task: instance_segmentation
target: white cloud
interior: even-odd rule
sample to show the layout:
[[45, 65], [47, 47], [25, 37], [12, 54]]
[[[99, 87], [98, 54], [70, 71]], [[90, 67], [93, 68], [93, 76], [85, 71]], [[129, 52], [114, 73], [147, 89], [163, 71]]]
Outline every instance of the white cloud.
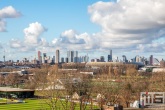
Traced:
[[0, 9], [0, 32], [2, 32], [6, 31], [6, 24], [5, 19], [8, 18], [16, 18], [21, 16], [21, 13], [15, 10], [12, 6], [7, 6], [9, 7], [5, 7], [2, 9]]
[[10, 40], [10, 47], [13, 48], [21, 48], [23, 45], [21, 41], [17, 39], [14, 39]]
[[0, 32], [3, 32], [7, 30], [5, 29], [6, 27], [6, 22], [4, 20], [0, 19]]
[[161, 41], [157, 42], [153, 42], [149, 44], [144, 44], [146, 45], [142, 44], [139, 44], [137, 47], [138, 50], [136, 51], [143, 52], [152, 52], [161, 53], [165, 51], [165, 39], [164, 38], [160, 40], [163, 40], [160, 42]]
[[[126, 51], [126, 50], [130, 52], [132, 50], [147, 52], [160, 52], [165, 50], [164, 45], [165, 47], [165, 42], [162, 42], [165, 34], [165, 16], [164, 12], [165, 6], [165, 0], [117, 0], [117, 2], [104, 2], [100, 1], [88, 7], [88, 11], [91, 16], [91, 21], [99, 25], [103, 29], [100, 32], [90, 35], [87, 33], [79, 33], [73, 29], [67, 30], [61, 33], [59, 37], [52, 40], [50, 44], [44, 39], [40, 37], [46, 30], [46, 28], [37, 22], [29, 24], [29, 27], [24, 29], [25, 39], [22, 44], [18, 41], [12, 41], [13, 45], [10, 47], [20, 48], [20, 50], [25, 51], [31, 50], [40, 49], [44, 51], [54, 51], [55, 48], [61, 49], [78, 50], [90, 50], [95, 49], [99, 50], [110, 49], [117, 49]], [[4, 30], [5, 24], [4, 20], [0, 20], [0, 30]], [[156, 40], [161, 42], [155, 42]]]
[[91, 15], [91, 21], [98, 24], [102, 27], [102, 32], [97, 33], [95, 37], [100, 40], [100, 48], [133, 48], [135, 49], [139, 44], [143, 44], [143, 45], [152, 43], [152, 41], [162, 38], [165, 34], [165, 17], [164, 13], [165, 5], [165, 1], [161, 0], [121, 0], [116, 3], [110, 2], [98, 2], [88, 7], [88, 11]]
[[4, 48], [3, 47], [1, 43], [0, 44], [0, 49]]
[[4, 8], [0, 10], [0, 18], [14, 18], [22, 16], [21, 15], [21, 13], [17, 11], [11, 6], [6, 6], [8, 7], [4, 7]]
[[25, 43], [30, 44], [38, 44], [39, 43], [41, 39], [39, 38], [46, 30], [47, 29], [40, 24], [41, 23], [36, 22], [34, 23], [29, 24], [29, 27], [24, 29], [25, 39]]
[[47, 39], [41, 38], [41, 35], [48, 30], [41, 24], [37, 22], [34, 23], [32, 23], [28, 25], [30, 26], [24, 29], [25, 39], [23, 41], [16, 39], [12, 39], [10, 42], [10, 47], [12, 48], [19, 49], [16, 51], [34, 51], [37, 49], [35, 48], [44, 47], [49, 47], [49, 43], [45, 40]]
[[52, 44], [58, 48], [71, 49], [71, 50], [73, 49], [77, 50], [76, 49], [78, 50], [79, 49], [92, 49], [96, 47], [96, 40], [93, 40], [93, 36], [92, 38], [88, 33], [84, 33], [80, 34], [74, 30], [70, 29], [71, 30], [67, 30], [61, 33], [61, 35], [57, 40], [57, 38], [52, 41]]
[[63, 32], [60, 37], [60, 41], [63, 43], [77, 44], [84, 44], [85, 43], [84, 39], [80, 38], [76, 31], [72, 30], [68, 30], [64, 32]]

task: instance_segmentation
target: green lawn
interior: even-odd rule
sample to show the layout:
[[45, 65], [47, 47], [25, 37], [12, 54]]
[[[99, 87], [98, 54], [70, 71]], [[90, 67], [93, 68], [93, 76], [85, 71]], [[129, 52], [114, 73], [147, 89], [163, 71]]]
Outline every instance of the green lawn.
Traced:
[[[46, 104], [44, 99], [33, 99], [31, 100], [29, 99], [24, 101], [26, 102], [24, 103], [10, 104], [0, 105], [0, 110], [50, 110], [49, 106]], [[58, 109], [60, 110], [64, 110], [60, 107], [62, 107], [62, 105], [60, 101], [59, 100], [57, 105], [62, 109]], [[79, 104], [76, 104], [76, 110], [79, 110]], [[96, 106], [92, 108], [98, 108]], [[86, 107], [89, 108], [89, 107], [90, 106]]]

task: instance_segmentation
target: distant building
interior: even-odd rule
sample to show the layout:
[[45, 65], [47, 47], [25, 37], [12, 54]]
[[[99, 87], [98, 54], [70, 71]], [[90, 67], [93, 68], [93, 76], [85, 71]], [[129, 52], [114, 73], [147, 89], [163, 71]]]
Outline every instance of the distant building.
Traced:
[[65, 63], [68, 63], [68, 57], [65, 58]]
[[64, 63], [64, 58], [62, 57], [61, 59], [61, 63]]
[[91, 62], [94, 62], [96, 60], [92, 59], [91, 58]]
[[89, 57], [87, 55], [79, 57], [79, 62], [88, 62], [89, 61]]
[[110, 55], [108, 55], [108, 62], [112, 62], [112, 50], [110, 50]]
[[95, 62], [100, 62], [100, 60], [96, 58], [95, 59], [94, 63]]
[[52, 63], [55, 63], [55, 56], [53, 56], [52, 59]]
[[40, 65], [42, 62], [42, 58], [41, 53], [42, 52], [38, 51], [38, 61]]
[[74, 51], [73, 60], [73, 62], [77, 63], [78, 61], [79, 63], [78, 52], [79, 51]]
[[135, 58], [135, 62], [140, 62], [140, 56], [138, 54]]
[[160, 67], [165, 67], [165, 61], [162, 59], [160, 62]]
[[67, 51], [67, 54], [68, 62], [73, 62], [74, 55], [74, 51]]
[[60, 57], [60, 53], [59, 50], [56, 50], [56, 58], [55, 63], [58, 64], [59, 62]]
[[123, 62], [128, 62], [128, 61], [125, 55], [122, 55], [123, 59]]
[[101, 56], [100, 58], [100, 62], [105, 62], [105, 60], [104, 56]]
[[46, 57], [47, 57], [46, 53], [43, 53], [42, 61], [43, 63], [47, 63]]
[[78, 51], [67, 51], [67, 54], [68, 62], [72, 62], [76, 63], [79, 62]]
[[150, 65], [153, 65], [153, 55], [151, 55], [149, 59]]

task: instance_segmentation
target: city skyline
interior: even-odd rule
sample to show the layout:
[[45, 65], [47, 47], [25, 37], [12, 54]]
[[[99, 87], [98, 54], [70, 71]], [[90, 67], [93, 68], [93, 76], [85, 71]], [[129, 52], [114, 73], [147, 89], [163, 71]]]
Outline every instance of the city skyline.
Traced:
[[6, 0], [0, 0], [0, 34], [1, 38], [0, 43], [0, 61], [4, 61], [2, 60], [5, 53], [5, 60], [16, 60], [17, 58], [21, 59], [25, 57], [36, 57], [38, 50], [44, 53], [48, 53], [51, 55], [55, 55], [55, 51], [58, 49], [60, 50], [60, 54], [64, 53], [69, 50], [79, 51], [79, 55], [84, 55], [88, 54], [90, 59], [97, 58], [101, 56], [106, 56], [109, 54], [109, 50], [113, 50], [113, 59], [119, 57], [121, 60], [123, 55], [126, 55], [129, 60], [137, 55], [148, 57], [152, 55], [160, 60], [165, 58], [165, 37], [164, 39], [165, 31], [165, 21], [164, 16], [163, 9], [165, 9], [165, 1], [157, 0], [112, 0], [100, 0], [73, 1], [75, 0], [65, 1], [64, 0], [56, 1], [51, 0], [45, 1], [34, 1], [30, 0], [26, 1]]

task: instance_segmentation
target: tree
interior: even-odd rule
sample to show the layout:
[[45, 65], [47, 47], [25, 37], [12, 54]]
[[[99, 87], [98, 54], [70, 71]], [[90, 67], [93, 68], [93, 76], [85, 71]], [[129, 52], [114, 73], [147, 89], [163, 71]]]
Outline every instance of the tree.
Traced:
[[140, 98], [139, 96], [140, 92], [141, 92], [147, 89], [148, 88], [148, 84], [147, 81], [149, 80], [145, 79], [148, 77], [139, 76], [139, 73], [137, 71], [135, 66], [131, 65], [126, 65], [126, 70], [124, 71], [126, 71], [124, 76], [122, 76], [122, 83], [123, 83], [121, 91], [122, 93], [121, 97], [122, 101], [123, 103], [124, 101], [124, 106], [129, 107], [130, 103]]
[[0, 85], [4, 85], [5, 83], [5, 79], [4, 75], [0, 75]]
[[[47, 74], [45, 78], [47, 80], [43, 82], [42, 81], [44, 80], [42, 80], [39, 82], [38, 83], [39, 92], [41, 96], [45, 97], [45, 100], [41, 103], [44, 103], [48, 105], [51, 110], [74, 110], [75, 106], [74, 102], [70, 101], [68, 98], [64, 98], [62, 97], [66, 96], [66, 92], [63, 89], [59, 88], [59, 84], [62, 82], [59, 80], [63, 78], [63, 75], [59, 74], [58, 69], [58, 65], [53, 65], [55, 66], [50, 67]], [[44, 74], [46, 74], [45, 72]]]
[[19, 79], [19, 74], [15, 73], [12, 73], [8, 74], [5, 78], [5, 83], [6, 85], [10, 85], [14, 87], [14, 86], [18, 87]]
[[101, 75], [99, 79], [92, 83], [94, 83], [93, 92], [93, 94], [100, 94], [101, 96], [102, 97], [98, 98], [98, 102], [100, 109], [103, 109], [103, 105], [107, 105], [108, 104], [112, 105], [120, 103], [120, 98], [122, 86], [122, 83], [118, 80], [120, 80], [119, 76], [114, 76], [117, 78], [114, 80], [110, 79], [113, 77], [111, 75], [107, 76], [107, 74], [105, 78], [105, 76], [102, 77]]
[[[71, 96], [75, 93], [76, 93], [80, 96], [79, 101], [80, 106], [80, 110], [86, 110], [87, 108], [87, 102], [90, 102], [91, 104], [90, 103], [91, 107], [90, 107], [92, 110], [92, 97], [91, 99], [92, 87], [91, 78], [93, 78], [89, 75], [82, 75], [72, 74], [72, 77], [67, 77], [69, 76], [65, 75], [65, 79], [66, 79], [64, 84], [65, 86], [65, 90], [69, 96], [69, 97], [73, 97]], [[72, 98], [70, 99], [73, 100]]]

